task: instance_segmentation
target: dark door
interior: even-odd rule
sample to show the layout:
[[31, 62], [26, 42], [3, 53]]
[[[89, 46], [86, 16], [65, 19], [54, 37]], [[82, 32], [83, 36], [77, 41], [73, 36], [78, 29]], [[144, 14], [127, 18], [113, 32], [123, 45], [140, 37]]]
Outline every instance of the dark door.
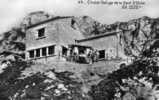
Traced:
[[105, 50], [99, 50], [99, 59], [104, 59], [105, 57]]

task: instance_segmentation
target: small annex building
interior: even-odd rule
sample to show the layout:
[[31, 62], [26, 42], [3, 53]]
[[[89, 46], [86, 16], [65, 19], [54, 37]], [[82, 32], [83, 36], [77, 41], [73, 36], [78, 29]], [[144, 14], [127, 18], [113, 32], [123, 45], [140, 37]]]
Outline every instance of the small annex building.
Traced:
[[120, 31], [116, 32], [111, 32], [99, 35], [94, 36], [87, 38], [79, 40], [76, 40], [77, 43], [81, 45], [85, 45], [90, 46], [97, 50], [99, 53], [99, 59], [104, 59], [108, 60], [115, 59], [125, 59], [126, 57], [124, 53], [124, 45], [122, 45], [122, 40], [121, 42], [120, 34], [122, 34], [122, 32]]

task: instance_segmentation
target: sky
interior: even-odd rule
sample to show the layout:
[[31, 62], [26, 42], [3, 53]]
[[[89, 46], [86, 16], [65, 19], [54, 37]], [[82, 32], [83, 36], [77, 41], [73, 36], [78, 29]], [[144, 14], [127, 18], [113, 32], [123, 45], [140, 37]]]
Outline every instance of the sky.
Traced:
[[[121, 5], [116, 5], [98, 4], [79, 4], [78, 1], [80, 0], [0, 0], [0, 33], [7, 31], [18, 24], [26, 15], [32, 12], [39, 11], [43, 11], [47, 12], [56, 16], [81, 16], [86, 15], [91, 17], [100, 22], [104, 24], [110, 24], [119, 21], [126, 21], [144, 16], [148, 16], [154, 18], [155, 18], [159, 17], [159, 0], [103, 0], [106, 1], [122, 1], [120, 2], [129, 1], [141, 1], [145, 2], [145, 5], [139, 9], [121, 9]], [[84, 0], [84, 2], [97, 1], [103, 1], [101, 0]]]

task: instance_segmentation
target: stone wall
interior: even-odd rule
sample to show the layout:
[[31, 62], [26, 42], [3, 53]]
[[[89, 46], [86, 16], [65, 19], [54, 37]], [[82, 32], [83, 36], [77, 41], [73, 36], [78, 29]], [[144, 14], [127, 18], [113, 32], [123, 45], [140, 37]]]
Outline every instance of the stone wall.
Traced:
[[117, 56], [123, 58], [125, 57], [123, 49], [123, 47], [119, 42], [119, 38], [116, 38], [119, 36], [115, 35], [111, 35], [109, 36], [103, 36], [105, 37], [96, 38], [94, 39], [81, 42], [79, 44], [83, 45], [92, 46], [93, 48], [99, 50], [97, 51], [104, 50], [105, 50], [105, 59], [107, 59], [116, 58]]

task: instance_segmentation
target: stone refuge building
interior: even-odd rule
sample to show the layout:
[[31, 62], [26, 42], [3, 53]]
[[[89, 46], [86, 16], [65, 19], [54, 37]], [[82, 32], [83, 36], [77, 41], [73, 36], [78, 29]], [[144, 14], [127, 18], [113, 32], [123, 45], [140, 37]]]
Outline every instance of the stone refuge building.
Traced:
[[72, 17], [54, 17], [56, 18], [49, 19], [36, 24], [30, 25], [32, 26], [27, 27], [26, 32], [26, 59], [29, 60], [37, 60], [41, 62], [52, 61], [61, 60], [65, 60], [64, 58], [64, 54], [66, 53], [68, 46], [68, 44], [74, 44], [76, 39], [81, 39], [83, 38], [83, 34], [78, 31], [78, 29], [74, 29], [72, 26]]
[[81, 45], [85, 45], [90, 46], [97, 50], [98, 50], [99, 54], [99, 60], [105, 59], [110, 60], [114, 59], [118, 59], [122, 58], [122, 59], [126, 58], [125, 54], [124, 53], [124, 48], [121, 40], [120, 35], [122, 32], [120, 31], [116, 32], [111, 32], [95, 36], [83, 39], [77, 40], [76, 41], [77, 43]]
[[120, 58], [124, 57], [124, 53], [123, 48], [119, 43], [120, 33], [122, 32], [113, 32], [95, 36], [87, 38], [84, 38], [83, 34], [80, 32], [73, 19], [73, 17], [56, 17], [49, 19], [32, 25], [27, 27], [26, 32], [26, 60], [31, 60], [38, 61], [42, 63], [46, 63], [55, 61], [66, 61], [66, 57], [69, 51], [69, 46], [78, 47], [91, 48], [91, 47], [99, 52], [99, 59], [111, 59]]

